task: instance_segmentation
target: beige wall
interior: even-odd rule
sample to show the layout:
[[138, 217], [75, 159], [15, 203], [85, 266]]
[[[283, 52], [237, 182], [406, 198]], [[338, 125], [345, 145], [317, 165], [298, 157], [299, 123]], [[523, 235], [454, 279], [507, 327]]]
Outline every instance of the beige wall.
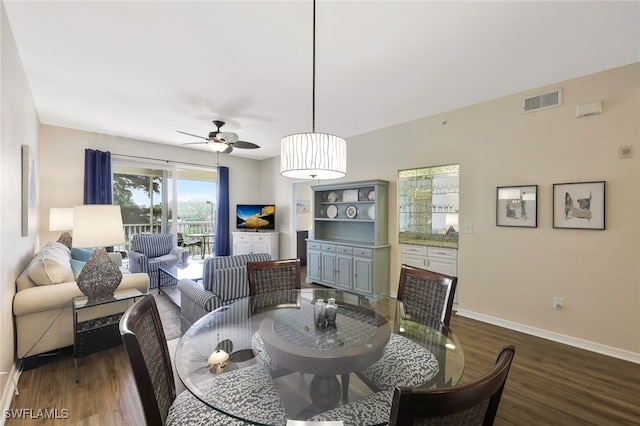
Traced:
[[[12, 302], [15, 291], [15, 279], [25, 266], [37, 246], [37, 215], [32, 215], [33, 220], [29, 225], [29, 236], [21, 237], [21, 144], [30, 145], [31, 152], [37, 160], [38, 150], [38, 118], [30, 91], [7, 19], [4, 4], [0, 4], [0, 142], [0, 211], [2, 215], [0, 221], [0, 372], [11, 372], [14, 367], [14, 344]], [[8, 408], [11, 396], [11, 382], [7, 374], [0, 374], [1, 409]], [[35, 169], [37, 196], [37, 169], [37, 165]]]
[[[397, 232], [397, 170], [415, 167], [460, 163], [460, 223], [473, 225], [473, 234], [460, 234], [459, 267], [459, 309], [462, 314], [635, 361], [640, 362], [640, 148], [640, 63], [552, 85], [349, 138], [348, 143], [348, 176], [339, 181], [354, 181], [377, 178], [390, 180], [389, 239], [391, 246], [391, 289], [396, 291], [400, 265]], [[552, 229], [552, 183], [558, 183], [606, 180], [606, 231]], [[496, 186], [537, 184], [539, 190], [538, 227], [534, 229], [495, 227]], [[528, 114], [521, 114], [521, 98], [563, 88], [564, 103], [559, 107]], [[575, 117], [575, 105], [603, 100], [604, 114], [579, 119]], [[634, 145], [636, 157], [622, 160], [618, 158], [618, 146]], [[552, 296], [565, 297], [566, 311], [552, 311]], [[275, 191], [284, 194], [291, 194], [289, 180]], [[279, 168], [272, 167], [273, 175], [279, 175]], [[273, 178], [274, 185], [280, 185], [281, 179]]]

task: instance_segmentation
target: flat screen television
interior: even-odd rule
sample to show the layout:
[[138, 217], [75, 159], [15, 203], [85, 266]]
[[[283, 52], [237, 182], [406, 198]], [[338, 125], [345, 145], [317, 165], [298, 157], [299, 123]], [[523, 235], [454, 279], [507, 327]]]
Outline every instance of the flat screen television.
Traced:
[[258, 230], [271, 230], [275, 229], [275, 205], [271, 204], [238, 204], [236, 207], [236, 225], [237, 229]]

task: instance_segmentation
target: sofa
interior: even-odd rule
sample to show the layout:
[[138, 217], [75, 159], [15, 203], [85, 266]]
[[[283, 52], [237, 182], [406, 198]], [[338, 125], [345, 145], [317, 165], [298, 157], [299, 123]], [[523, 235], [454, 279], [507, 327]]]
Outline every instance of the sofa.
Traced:
[[271, 260], [270, 253], [253, 253], [249, 254], [205, 258], [203, 266], [203, 280], [198, 282], [188, 279], [182, 279], [178, 283], [181, 299], [181, 331], [185, 332], [193, 323], [206, 314], [220, 307], [243, 297], [249, 296], [249, 287], [246, 266], [247, 262], [257, 262]]
[[132, 249], [128, 252], [129, 264], [129, 271], [133, 273], [147, 273], [150, 278], [150, 287], [155, 289], [158, 285], [158, 277], [159, 273], [158, 268], [163, 265], [187, 265], [189, 254], [189, 249], [178, 246], [176, 239], [173, 234], [138, 234], [133, 236], [132, 241]]
[[[90, 251], [79, 249], [70, 249], [60, 242], [48, 242], [29, 262], [27, 266], [16, 279], [16, 292], [13, 299], [13, 312], [15, 323], [17, 346], [17, 357], [21, 359], [41, 354], [73, 345], [73, 316], [72, 299], [83, 295], [76, 283], [75, 278], [90, 255]], [[109, 253], [110, 258], [118, 265], [123, 273], [123, 277], [118, 289], [136, 289], [144, 294], [149, 292], [149, 276], [145, 273], [131, 273], [122, 266], [122, 258], [120, 253]], [[87, 318], [123, 311], [126, 306], [118, 303], [86, 309]], [[72, 250], [82, 254], [73, 259]]]

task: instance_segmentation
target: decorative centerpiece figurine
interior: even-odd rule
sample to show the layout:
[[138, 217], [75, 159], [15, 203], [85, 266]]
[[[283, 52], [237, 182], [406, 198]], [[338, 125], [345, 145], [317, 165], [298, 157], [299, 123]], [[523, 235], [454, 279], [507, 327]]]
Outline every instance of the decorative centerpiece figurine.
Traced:
[[335, 302], [335, 298], [329, 298], [327, 304], [325, 308], [325, 314], [327, 325], [334, 326], [335, 326], [338, 307]]
[[317, 327], [324, 327], [326, 321], [325, 306], [324, 299], [317, 299], [314, 308], [314, 322]]
[[213, 352], [207, 359], [207, 366], [210, 372], [214, 374], [220, 374], [226, 372], [227, 362], [229, 358], [229, 354], [223, 350], [218, 349]]

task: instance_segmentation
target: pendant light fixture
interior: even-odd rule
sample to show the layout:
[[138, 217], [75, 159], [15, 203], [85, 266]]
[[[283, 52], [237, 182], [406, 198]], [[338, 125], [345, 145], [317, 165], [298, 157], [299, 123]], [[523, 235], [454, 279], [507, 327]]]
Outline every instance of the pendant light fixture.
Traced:
[[315, 132], [315, 77], [316, 69], [315, 65], [316, 37], [316, 0], [313, 0], [313, 64], [312, 87], [312, 132], [293, 134], [283, 137], [281, 141], [281, 175], [291, 178], [304, 179], [333, 179], [342, 177], [346, 175], [346, 140], [336, 135]]

